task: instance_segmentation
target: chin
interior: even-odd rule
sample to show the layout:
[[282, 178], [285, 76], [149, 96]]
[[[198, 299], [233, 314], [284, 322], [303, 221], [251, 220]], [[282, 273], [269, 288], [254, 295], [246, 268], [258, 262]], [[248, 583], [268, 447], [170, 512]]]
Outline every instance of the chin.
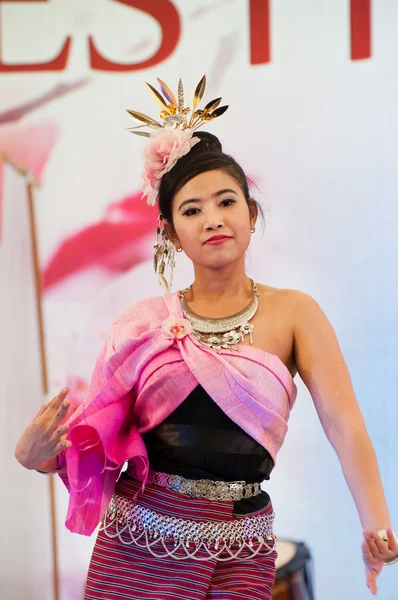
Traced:
[[209, 268], [211, 268], [217, 270], [230, 266], [230, 265], [240, 261], [244, 256], [244, 254], [242, 255], [233, 255], [221, 257], [218, 257], [218, 259], [213, 261], [208, 261], [210, 262], [205, 265]]

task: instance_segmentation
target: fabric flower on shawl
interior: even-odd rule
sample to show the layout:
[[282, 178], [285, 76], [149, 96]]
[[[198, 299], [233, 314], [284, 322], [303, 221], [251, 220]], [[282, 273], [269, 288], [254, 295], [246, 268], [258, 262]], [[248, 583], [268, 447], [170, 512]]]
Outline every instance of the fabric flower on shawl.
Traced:
[[171, 338], [181, 339], [193, 332], [193, 328], [189, 320], [184, 318], [180, 318], [174, 313], [172, 313], [169, 318], [162, 322], [162, 331], [166, 337]]
[[193, 130], [188, 128], [183, 130], [164, 128], [151, 136], [145, 148], [142, 156], [144, 161], [144, 170], [142, 175], [143, 187], [143, 196], [147, 196], [147, 203], [152, 206], [156, 203], [161, 177], [172, 169], [178, 160], [180, 158], [189, 152], [193, 146], [201, 140], [197, 137], [192, 137]]

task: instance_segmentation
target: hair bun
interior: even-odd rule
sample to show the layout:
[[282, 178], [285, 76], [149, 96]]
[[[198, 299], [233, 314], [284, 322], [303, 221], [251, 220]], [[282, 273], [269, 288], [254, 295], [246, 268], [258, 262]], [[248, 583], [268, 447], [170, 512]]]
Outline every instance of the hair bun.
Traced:
[[212, 148], [216, 148], [222, 152], [222, 145], [219, 139], [214, 135], [208, 132], [204, 131], [196, 131], [193, 133], [193, 137], [199, 137], [205, 144], [197, 144], [193, 147], [198, 151], [203, 150], [203, 145], [207, 149]]

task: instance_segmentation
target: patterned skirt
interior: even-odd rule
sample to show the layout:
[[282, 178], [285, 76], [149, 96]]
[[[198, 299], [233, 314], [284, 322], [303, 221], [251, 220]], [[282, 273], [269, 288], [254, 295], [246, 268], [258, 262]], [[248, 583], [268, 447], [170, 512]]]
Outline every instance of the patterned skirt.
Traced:
[[[275, 564], [277, 555], [274, 536], [263, 536], [273, 519], [273, 509], [271, 504], [254, 514], [239, 517], [233, 515], [233, 501], [198, 499], [150, 484], [134, 501], [134, 496], [140, 488], [140, 483], [122, 475], [117, 484], [114, 498], [99, 531], [91, 559], [86, 583], [85, 600], [108, 600], [117, 599], [140, 600], [238, 600], [271, 600], [276, 571]], [[203, 543], [203, 532], [214, 532], [207, 536]], [[126, 507], [130, 510], [127, 516]]]

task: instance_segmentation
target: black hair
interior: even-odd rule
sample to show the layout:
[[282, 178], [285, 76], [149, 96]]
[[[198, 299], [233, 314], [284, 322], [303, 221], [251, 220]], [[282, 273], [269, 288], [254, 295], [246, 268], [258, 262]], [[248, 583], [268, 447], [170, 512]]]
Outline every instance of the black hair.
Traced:
[[[171, 170], [162, 176], [158, 196], [159, 209], [164, 219], [173, 226], [172, 209], [172, 200], [175, 194], [189, 181], [196, 176], [209, 170], [221, 169], [235, 179], [241, 188], [248, 205], [251, 198], [249, 188], [249, 181], [240, 165], [235, 160], [232, 156], [228, 155], [223, 152], [221, 143], [217, 137], [210, 133], [201, 131], [199, 132], [194, 132], [193, 136], [199, 137], [201, 141], [195, 144], [187, 154], [180, 158]], [[255, 201], [262, 217], [263, 217], [263, 212], [260, 205]]]

